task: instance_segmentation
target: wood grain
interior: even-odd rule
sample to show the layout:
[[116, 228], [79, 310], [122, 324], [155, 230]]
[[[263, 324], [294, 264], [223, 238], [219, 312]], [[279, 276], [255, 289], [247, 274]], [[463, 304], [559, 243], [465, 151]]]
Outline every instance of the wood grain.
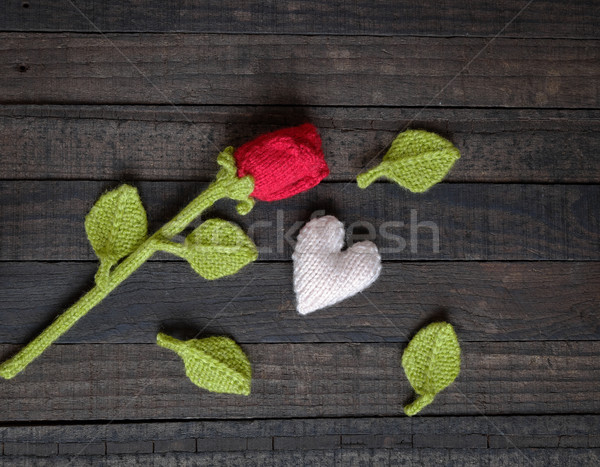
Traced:
[[123, 4], [117, 0], [88, 0], [77, 3], [80, 13], [66, 0], [37, 0], [33, 2], [10, 0], [3, 3], [0, 9], [0, 31], [20, 31], [141, 32], [170, 32], [174, 31], [224, 33], [347, 34], [462, 36], [494, 36], [501, 30], [504, 36], [521, 37], [548, 37], [599, 38], [593, 2], [568, 3], [556, 0], [543, 0], [534, 2], [523, 10], [525, 3], [511, 0], [500, 3], [483, 0], [465, 1], [421, 2], [417, 5], [405, 0], [387, 0], [375, 2], [364, 0], [349, 2], [334, 0], [323, 2], [316, 0], [281, 0], [270, 2], [254, 0], [241, 3], [231, 0], [202, 3], [200, 9], [196, 4], [183, 1], [173, 1], [168, 8], [156, 0], [146, 0]]
[[[201, 330], [206, 333], [228, 334], [240, 343], [286, 342], [404, 342], [425, 323], [435, 319], [453, 322], [462, 341], [589, 340], [600, 341], [600, 323], [597, 317], [597, 307], [600, 300], [600, 263], [546, 262], [481, 263], [477, 262], [385, 263], [380, 279], [368, 290], [331, 308], [303, 317], [295, 312], [291, 264], [252, 264], [235, 276], [211, 282], [201, 279], [184, 263], [154, 263], [146, 265], [132, 276], [61, 339], [61, 343], [153, 343], [159, 328], [188, 339]], [[62, 310], [71, 304], [92, 285], [95, 265], [83, 263], [20, 263], [2, 263], [0, 270], [0, 342], [24, 344], [52, 320]]]
[[[260, 452], [254, 451], [151, 454], [132, 454], [101, 456], [73, 456], [37, 457], [35, 465], [40, 467], [73, 464], [95, 466], [99, 463], [107, 467], [127, 465], [150, 465], [154, 464], [175, 465], [183, 467], [194, 467], [198, 465], [230, 465], [286, 467], [293, 465], [339, 465], [348, 466], [381, 465], [518, 465], [525, 463], [534, 467], [545, 467], [549, 465], [597, 465], [600, 461], [600, 449], [503, 449], [494, 450], [480, 449], [402, 449], [398, 450], [382, 449], [358, 449]], [[32, 457], [7, 457], [13, 467], [30, 467]]]
[[[0, 332], [0, 359], [10, 356], [90, 287], [97, 264], [84, 234], [83, 217], [101, 193], [127, 179], [139, 187], [154, 230], [202, 190], [215, 175], [215, 151], [277, 128], [312, 120], [320, 129], [332, 176], [315, 190], [279, 203], [260, 203], [248, 217], [236, 216], [229, 203], [221, 203], [208, 214], [238, 221], [261, 248], [260, 260], [234, 276], [210, 283], [197, 277], [185, 263], [159, 253], [19, 377], [0, 383], [0, 464], [21, 465], [323, 465], [600, 465], [599, 321], [600, 281], [600, 34], [596, 2], [459, 0], [437, 2], [312, 0], [175, 2], [98, 0], [8, 0], [0, 4]], [[381, 278], [364, 293], [306, 318], [295, 313], [290, 256], [297, 229], [321, 208], [349, 225], [348, 241], [361, 240], [372, 225], [385, 261]], [[423, 195], [413, 195], [385, 182], [360, 192], [353, 181], [358, 173], [376, 164], [394, 136], [406, 127], [430, 129], [454, 141], [463, 157], [444, 182]], [[421, 327], [435, 319], [453, 322], [462, 344], [462, 374], [420, 417], [404, 418], [401, 408], [413, 395], [399, 362], [407, 341]], [[188, 382], [179, 357], [153, 344], [159, 328], [181, 338], [226, 334], [239, 341], [253, 364], [253, 393], [248, 398], [207, 393]], [[440, 230], [439, 251], [434, 248], [435, 228]]]
[[[375, 240], [385, 260], [600, 260], [600, 220], [596, 214], [600, 199], [600, 185], [444, 184], [440, 184], [423, 194], [413, 194], [391, 183], [378, 183], [362, 191], [354, 183], [323, 183], [309, 191], [280, 202], [261, 203], [247, 216], [236, 215], [233, 202], [221, 201], [211, 214], [238, 222], [249, 234], [259, 248], [261, 260], [289, 260], [297, 231], [317, 211], [334, 215], [344, 222], [351, 242], [367, 239]], [[75, 181], [0, 181], [0, 260], [95, 260], [84, 231], [84, 217], [102, 192], [115, 187], [117, 183]], [[204, 183], [143, 182], [136, 183], [148, 212], [152, 231], [167, 221], [206, 187]]]
[[599, 183], [600, 177], [600, 111], [487, 109], [449, 109], [310, 107], [245, 106], [241, 107], [184, 107], [185, 114], [171, 107], [123, 106], [13, 105], [0, 107], [0, 177], [7, 179], [66, 179], [111, 180], [126, 178], [141, 180], [194, 180], [211, 181], [215, 174], [215, 153], [226, 146], [238, 146], [265, 132], [311, 120], [319, 128], [331, 172], [328, 181], [351, 181], [368, 166], [376, 165], [396, 134], [407, 127], [423, 128], [440, 133], [452, 140], [461, 151], [461, 160], [445, 180], [455, 182]]
[[597, 41], [496, 38], [493, 42], [479, 38], [456, 38], [329, 36], [230, 35], [146, 34], [96, 35], [2, 33], [0, 37], [0, 54], [4, 78], [0, 82], [0, 103], [73, 104], [248, 104], [388, 106], [431, 106], [577, 108], [597, 109], [599, 105], [600, 49]]
[[[253, 365], [252, 395], [248, 397], [214, 394], [199, 390], [185, 376], [182, 363], [178, 356], [153, 344], [55, 345], [24, 373], [11, 380], [0, 382], [2, 393], [0, 408], [4, 420], [151, 420], [190, 418], [208, 419], [373, 416], [400, 416], [412, 393], [399, 362], [403, 346], [396, 344], [310, 344], [249, 344], [242, 346]], [[462, 343], [462, 373], [453, 385], [437, 396], [436, 402], [423, 411], [423, 415], [557, 414], [596, 413], [600, 408], [599, 370], [596, 363], [600, 342], [500, 342]], [[5, 356], [15, 351], [16, 346], [2, 345], [0, 354]]]
[[[485, 445], [479, 447], [495, 449], [494, 445], [487, 445], [488, 438], [505, 440], [509, 448], [558, 447], [564, 439], [577, 440], [582, 448], [593, 448], [599, 435], [600, 417], [596, 415], [555, 415], [543, 416], [435, 417], [422, 416], [414, 418], [400, 417], [322, 418], [210, 421], [148, 422], [126, 423], [115, 421], [109, 424], [66, 424], [62, 426], [42, 425], [5, 426], [0, 433], [0, 443], [25, 446], [34, 443], [45, 445], [58, 444], [60, 454], [76, 454], [77, 450], [89, 446], [98, 454], [104, 454], [106, 443], [154, 443], [154, 452], [158, 452], [157, 447], [170, 445], [191, 452], [219, 451], [219, 443], [232, 446], [236, 442], [250, 450], [274, 450], [276, 440], [293, 443], [301, 449], [315, 449], [319, 440], [330, 439], [328, 448], [358, 449], [363, 448], [381, 449], [403, 447], [414, 448], [415, 441], [427, 448], [463, 448], [466, 440], [483, 438]], [[406, 440], [403, 446], [392, 444], [397, 440]], [[440, 442], [445, 439], [447, 446], [442, 446]]]

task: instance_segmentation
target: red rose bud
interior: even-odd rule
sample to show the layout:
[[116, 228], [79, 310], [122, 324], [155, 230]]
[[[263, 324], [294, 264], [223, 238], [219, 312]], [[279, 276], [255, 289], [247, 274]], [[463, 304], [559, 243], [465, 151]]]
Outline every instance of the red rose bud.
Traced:
[[290, 197], [314, 187], [329, 174], [329, 169], [324, 159], [324, 155], [321, 146], [321, 139], [315, 126], [308, 123], [295, 127], [283, 129], [263, 135], [239, 147], [234, 154], [238, 170], [238, 177], [250, 175], [254, 178], [255, 186], [251, 196], [262, 201], [274, 201]]

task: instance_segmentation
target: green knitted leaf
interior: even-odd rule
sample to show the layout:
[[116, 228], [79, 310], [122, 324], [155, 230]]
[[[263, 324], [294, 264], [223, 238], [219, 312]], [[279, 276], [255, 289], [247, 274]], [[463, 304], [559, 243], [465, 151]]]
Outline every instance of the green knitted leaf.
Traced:
[[381, 177], [386, 177], [413, 192], [423, 192], [442, 180], [460, 156], [458, 149], [449, 141], [436, 134], [422, 130], [407, 130], [396, 137], [380, 165], [358, 176], [357, 181], [360, 188], [366, 188], [377, 179]]
[[221, 219], [209, 219], [199, 226], [185, 240], [185, 257], [196, 272], [205, 278], [211, 280], [234, 274], [246, 265], [256, 260], [258, 253], [256, 247], [252, 241], [238, 226]]
[[408, 345], [402, 357], [402, 365], [409, 381], [415, 391], [419, 396], [416, 400], [404, 408], [406, 415], [410, 416], [414, 415], [433, 401], [435, 395], [444, 389], [454, 381], [460, 372], [460, 347], [454, 329], [449, 323], [441, 322], [435, 322], [420, 330]]
[[96, 254], [101, 261], [101, 265], [95, 280], [100, 284], [106, 281], [110, 272], [110, 268], [121, 259], [131, 253], [145, 240], [147, 233], [147, 222], [146, 213], [139, 196], [136, 188], [125, 184], [102, 195], [89, 212], [85, 220], [85, 227], [88, 238]]
[[240, 347], [232, 340], [226, 337], [213, 337], [183, 341], [175, 339], [163, 333], [158, 333], [157, 342], [159, 346], [175, 351], [183, 360], [188, 378], [196, 385], [212, 392], [249, 395], [251, 390], [251, 366], [248, 359]]

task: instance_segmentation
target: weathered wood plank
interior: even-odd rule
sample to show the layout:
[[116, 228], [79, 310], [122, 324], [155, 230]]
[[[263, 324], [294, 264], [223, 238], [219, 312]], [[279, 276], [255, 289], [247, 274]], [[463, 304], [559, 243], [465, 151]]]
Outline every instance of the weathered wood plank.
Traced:
[[68, 456], [68, 455], [82, 457], [80, 456], [106, 455], [106, 443], [92, 442], [86, 442], [82, 443], [59, 443], [59, 455]]
[[36, 457], [47, 456], [54, 456], [58, 454], [58, 445], [55, 443], [12, 443], [8, 442], [3, 444], [3, 454], [6, 456], [32, 456]]
[[600, 461], [600, 450], [595, 449], [587, 450], [557, 449], [527, 449], [519, 450], [515, 449], [497, 450], [475, 449], [443, 449], [433, 448], [420, 450], [387, 450], [389, 456], [386, 460], [386, 451], [378, 450], [362, 450], [350, 451], [344, 450], [340, 451], [341, 465], [354, 466], [367, 465], [371, 462], [376, 462], [380, 459], [392, 465], [453, 465], [474, 466], [487, 465], [495, 467], [510, 465], [529, 465], [533, 467], [543, 467], [551, 465], [566, 465], [570, 463], [577, 465], [592, 465]]
[[[0, 400], [0, 410], [5, 421], [48, 420], [121, 420], [197, 418], [269, 418], [361, 416], [401, 416], [403, 404], [410, 400], [412, 392], [399, 363], [403, 347], [396, 344], [256, 344], [243, 346], [253, 366], [252, 395], [248, 397], [214, 394], [199, 390], [185, 376], [179, 356], [155, 344], [55, 345], [43, 357], [15, 379], [0, 382], [3, 396]], [[436, 402], [423, 411], [423, 415], [455, 415], [595, 413], [600, 409], [600, 370], [596, 364], [600, 342], [496, 342], [462, 343], [462, 372], [455, 384], [437, 396]], [[0, 352], [4, 356], [16, 350], [16, 346], [2, 345]]]
[[[600, 203], [600, 185], [444, 184], [440, 184], [423, 194], [413, 194], [391, 183], [378, 183], [362, 191], [354, 183], [323, 183], [308, 192], [274, 203], [261, 203], [247, 216], [236, 215], [233, 202], [222, 202], [210, 213], [239, 222], [260, 248], [260, 260], [289, 260], [295, 236], [303, 224], [317, 211], [335, 215], [345, 223], [351, 242], [370, 238], [376, 242], [385, 260], [600, 260], [600, 220], [597, 215], [597, 207]], [[79, 181], [0, 181], [0, 260], [90, 260], [95, 258], [84, 231], [84, 218], [96, 199], [106, 190], [115, 187], [115, 183]], [[152, 230], [159, 227], [205, 188], [206, 184], [186, 182], [136, 182], [147, 208]]]
[[600, 415], [560, 415], [520, 416], [431, 417], [423, 416], [412, 418], [405, 417], [282, 419], [250, 420], [155, 422], [124, 423], [116, 420], [109, 424], [92, 424], [38, 425], [4, 426], [0, 432], [0, 442], [21, 443], [58, 443], [61, 450], [92, 442], [99, 445], [109, 442], [151, 441], [163, 445], [184, 440], [187, 449], [195, 453], [195, 439], [209, 440], [222, 439], [272, 440], [275, 436], [303, 440], [325, 436], [341, 436], [343, 446], [345, 437], [376, 441], [372, 448], [386, 448], [386, 437], [401, 436], [406, 438], [409, 448], [413, 445], [413, 436], [423, 434], [454, 436], [458, 439], [466, 435], [505, 436], [513, 440], [522, 439], [521, 447], [526, 448], [538, 443], [540, 439], [553, 439], [556, 447], [565, 437], [587, 441], [580, 447], [590, 447], [588, 440], [600, 434]]
[[[351, 467], [369, 465], [466, 465], [471, 466], [488, 465], [494, 467], [525, 464], [535, 467], [546, 467], [550, 465], [597, 465], [600, 460], [600, 449], [524, 449], [520, 450], [510, 449], [497, 450], [477, 449], [423, 449], [407, 450], [344, 449], [340, 450], [285, 451], [257, 452], [253, 451], [237, 452], [183, 453], [98, 456], [59, 456], [51, 458], [36, 458], [36, 465], [42, 467], [68, 466], [73, 464], [95, 466], [99, 463], [104, 466], [141, 465], [176, 465], [182, 467], [195, 467], [199, 465], [242, 465], [252, 467], [287, 467], [291, 465], [327, 466], [340, 465]], [[32, 457], [10, 457], [11, 466], [20, 467], [30, 467]]]
[[[423, 448], [487, 448], [487, 436], [482, 434], [466, 434], [457, 436], [456, 434], [434, 434], [428, 433], [426, 434], [417, 434], [413, 436], [413, 447], [418, 449]], [[512, 446], [508, 445], [507, 448]]]
[[[555, 448], [562, 445], [565, 439], [578, 448], [594, 448], [593, 438], [598, 436], [598, 416], [493, 416], [489, 417], [451, 417], [439, 418], [417, 417], [411, 420], [405, 417], [320, 419], [296, 419], [248, 421], [208, 421], [130, 424], [115, 422], [99, 425], [27, 426], [12, 426], [1, 429], [0, 438], [9, 449], [4, 451], [5, 455], [20, 453], [38, 456], [51, 456], [56, 454], [56, 444], [60, 455], [97, 456], [106, 454], [106, 445], [131, 446], [133, 442], [139, 446], [153, 444], [154, 453], [173, 452], [198, 452], [202, 457], [218, 451], [270, 451], [274, 449], [279, 453], [290, 452], [286, 449], [278, 450], [277, 443], [299, 450], [351, 450], [356, 456], [360, 448], [379, 449], [378, 456], [386, 457], [385, 449], [411, 448], [415, 451], [424, 451], [414, 445], [425, 442], [427, 448], [441, 449], [440, 438], [454, 451], [463, 448], [477, 438], [487, 440], [481, 448], [491, 448], [500, 456], [504, 449], [518, 448], [522, 450], [541, 446]], [[39, 446], [55, 447], [51, 449], [33, 448]], [[479, 450], [484, 456], [487, 450]]]
[[4, 78], [0, 82], [0, 103], [177, 104], [232, 104], [435, 106], [577, 108], [599, 108], [600, 48], [597, 41], [538, 39], [528, 40], [499, 38], [488, 44], [488, 40], [479, 38], [411, 38], [344, 36], [203, 35], [125, 34], [104, 36], [92, 35], [2, 33], [0, 37], [0, 56]]
[[[600, 340], [600, 322], [597, 316], [597, 306], [600, 301], [600, 262], [571, 262], [479, 263], [475, 262], [385, 263], [380, 279], [362, 295], [351, 298], [334, 307], [303, 317], [296, 313], [292, 284], [292, 268], [290, 264], [252, 264], [235, 276], [209, 282], [200, 278], [184, 263], [154, 263], [144, 266], [63, 337], [61, 343], [153, 343], [159, 327], [191, 337], [206, 326], [204, 332], [229, 334], [241, 343], [280, 342], [407, 342], [409, 336], [431, 319], [446, 319], [454, 324], [462, 341], [585, 340]], [[92, 285], [95, 265], [83, 263], [20, 263], [2, 263], [0, 270], [0, 343], [25, 343]]]
[[146, 0], [123, 4], [116, 0], [88, 0], [76, 3], [80, 13], [66, 0], [41, 0], [31, 1], [11, 0], [0, 5], [0, 31], [54, 31], [107, 32], [174, 32], [249, 33], [348, 34], [460, 36], [494, 36], [509, 23], [502, 35], [516, 37], [574, 37], [597, 38], [598, 34], [594, 2], [568, 3], [556, 0], [535, 1], [520, 13], [525, 4], [516, 0], [511, 0], [500, 3], [480, 0], [470, 2], [462, 1], [423, 2], [418, 5], [404, 0], [389, 0], [374, 2], [363, 0], [349, 3], [342, 0], [323, 2], [316, 0], [289, 0], [270, 2], [253, 0], [241, 3], [233, 0], [214, 2], [202, 2], [202, 7], [183, 1], [173, 1], [168, 8], [156, 0]]
[[[451, 417], [439, 418], [417, 417], [413, 419], [398, 417], [318, 419], [275, 419], [255, 421], [208, 421], [153, 423], [121, 423], [113, 421], [109, 424], [89, 425], [36, 426], [32, 425], [3, 427], [0, 433], [0, 445], [4, 444], [4, 459], [15, 465], [15, 460], [36, 457], [36, 464], [42, 461], [41, 456], [56, 456], [56, 446], [61, 456], [77, 456], [77, 464], [88, 461], [111, 462], [118, 457], [107, 451], [107, 445], [121, 450], [153, 446], [153, 453], [196, 452], [197, 460], [217, 455], [229, 459], [236, 458], [241, 451], [262, 451], [262, 455], [271, 454], [275, 456], [292, 454], [289, 449], [277, 449], [278, 443], [309, 455], [311, 450], [319, 449], [340, 456], [340, 449], [344, 449], [346, 457], [366, 459], [366, 453], [377, 453], [377, 459], [393, 456], [388, 450], [400, 448], [412, 448], [412, 452], [428, 452], [431, 448], [440, 449], [439, 439], [443, 439], [454, 456], [461, 449], [478, 437], [483, 440], [490, 439], [477, 451], [483, 459], [489, 454], [496, 454], [495, 459], [501, 458], [505, 450], [517, 447], [522, 454], [521, 459], [527, 460], [523, 450], [541, 446], [555, 448], [567, 440], [580, 450], [570, 450], [570, 455], [576, 458], [595, 446], [593, 438], [598, 437], [598, 416], [572, 416]], [[53, 458], [60, 465], [67, 457]], [[419, 448], [414, 445], [424, 442], [427, 446]], [[545, 450], [535, 450], [537, 458]], [[227, 450], [238, 453], [214, 453]]]
[[196, 439], [171, 439], [173, 440], [161, 441], [154, 441], [154, 452], [157, 453], [180, 452], [196, 452], [197, 448], [197, 444]]
[[310, 120], [319, 127], [331, 172], [329, 180], [353, 181], [358, 173], [380, 161], [381, 154], [399, 132], [408, 126], [440, 132], [451, 139], [461, 151], [461, 160], [446, 180], [456, 182], [542, 182], [547, 183], [600, 182], [600, 111], [486, 109], [341, 108], [317, 107], [186, 107], [184, 115], [171, 107], [107, 106], [5, 106], [0, 109], [0, 179], [63, 179], [112, 180], [129, 177], [139, 180], [212, 180], [215, 174], [215, 153], [228, 145], [238, 146], [264, 132]]
[[139, 441], [135, 440], [137, 441], [121, 442], [122, 441], [108, 442], [106, 444], [106, 454], [110, 455], [113, 454], [134, 454], [153, 453], [153, 441]]

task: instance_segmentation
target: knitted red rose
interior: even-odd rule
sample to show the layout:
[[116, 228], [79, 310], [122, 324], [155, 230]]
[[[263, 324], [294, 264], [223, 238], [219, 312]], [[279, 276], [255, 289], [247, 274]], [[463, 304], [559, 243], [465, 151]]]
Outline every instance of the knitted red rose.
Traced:
[[285, 129], [261, 136], [235, 150], [231, 146], [218, 153], [217, 160], [219, 170], [213, 182], [172, 219], [151, 235], [147, 236], [147, 215], [135, 187], [124, 185], [104, 194], [92, 208], [85, 221], [85, 228], [93, 248], [100, 258], [100, 265], [95, 277], [96, 285], [82, 298], [69, 308], [26, 346], [10, 358], [0, 364], [0, 378], [11, 379], [22, 371], [114, 289], [134, 272], [157, 251], [167, 252], [186, 259], [197, 273], [209, 280], [215, 279], [233, 274], [258, 257], [258, 251], [253, 242], [239, 227], [220, 219], [210, 219], [199, 225], [188, 235], [183, 243], [172, 240], [218, 200], [225, 198], [238, 201], [236, 208], [240, 214], [247, 214], [253, 207], [256, 199], [270, 201], [286, 198], [316, 186], [329, 172], [321, 147], [321, 140], [316, 128], [309, 123], [298, 127]]
[[329, 174], [329, 169], [324, 159], [324, 155], [321, 146], [321, 140], [317, 128], [313, 125], [308, 123], [295, 127], [283, 129], [263, 135], [239, 147], [234, 154], [238, 170], [238, 177], [250, 175], [254, 178], [254, 190], [250, 196], [263, 201], [273, 201], [287, 198], [314, 187]]

